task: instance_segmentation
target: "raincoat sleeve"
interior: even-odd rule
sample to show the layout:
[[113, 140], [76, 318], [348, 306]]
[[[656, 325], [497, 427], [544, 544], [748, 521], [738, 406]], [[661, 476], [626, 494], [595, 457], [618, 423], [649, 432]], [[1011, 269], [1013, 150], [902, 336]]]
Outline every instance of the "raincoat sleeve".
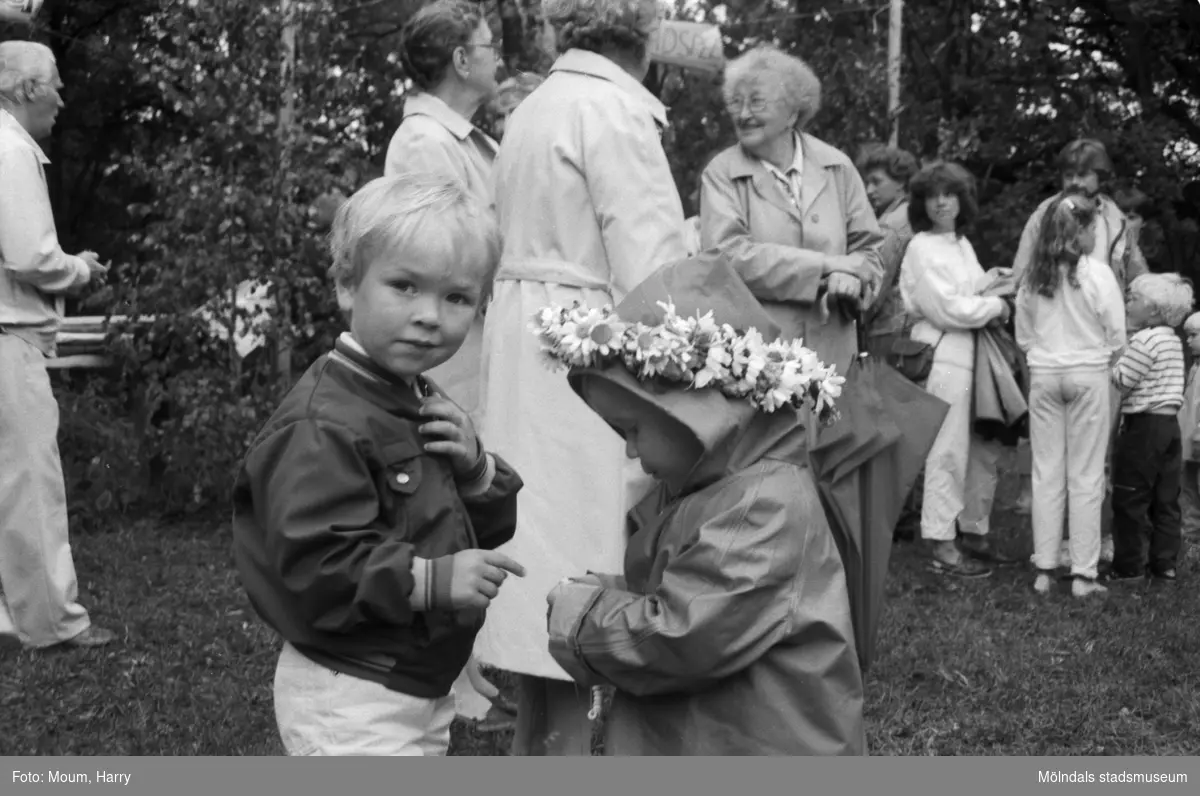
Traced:
[[846, 255], [859, 258], [874, 271], [874, 276], [864, 282], [864, 287], [876, 292], [884, 275], [884, 265], [882, 259], [882, 249], [885, 239], [869, 201], [863, 181], [857, 170], [852, 167], [839, 171], [835, 179], [841, 182], [842, 212], [846, 226]]
[[659, 267], [688, 257], [686, 224], [681, 203], [653, 117], [642, 108], [611, 107], [608, 103], [596, 102], [585, 107], [581, 130], [584, 137], [584, 162], [587, 169], [587, 186], [601, 232], [615, 298], [622, 297], [643, 281]]
[[713, 499], [713, 509], [700, 528], [696, 540], [667, 564], [659, 587], [653, 593], [639, 594], [586, 582], [562, 583], [555, 591], [549, 619], [550, 649], [557, 662], [582, 685], [609, 683], [635, 696], [699, 691], [750, 666], [780, 641], [810, 626], [825, 642], [837, 630], [822, 615], [832, 583], [822, 573], [842, 570], [805, 564], [811, 521], [800, 511], [800, 501], [786, 497], [787, 491], [769, 488], [770, 479], [738, 480]]
[[732, 178], [710, 166], [702, 175], [701, 212], [701, 248], [706, 249], [719, 247], [754, 295], [761, 300], [810, 304], [816, 301], [822, 286], [826, 257], [823, 253], [784, 244], [759, 242], [752, 239], [747, 218], [748, 208], [744, 207]]
[[908, 310], [916, 312], [934, 326], [943, 330], [971, 330], [981, 328], [1004, 313], [1005, 300], [996, 296], [978, 296], [957, 274], [959, 264], [931, 248], [928, 239], [916, 236], [908, 247], [901, 269], [912, 276], [904, 297]]

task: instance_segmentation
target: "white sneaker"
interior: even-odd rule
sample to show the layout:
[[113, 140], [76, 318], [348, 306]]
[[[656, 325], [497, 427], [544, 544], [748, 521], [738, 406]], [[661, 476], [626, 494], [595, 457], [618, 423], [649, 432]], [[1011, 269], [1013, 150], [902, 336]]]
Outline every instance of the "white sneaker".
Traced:
[[1072, 593], [1075, 598], [1082, 598], [1096, 594], [1102, 594], [1107, 593], [1108, 589], [1095, 581], [1081, 578], [1076, 578], [1072, 584]]
[[1040, 594], [1047, 594], [1051, 591], [1053, 582], [1050, 574], [1046, 573], [1039, 573], [1036, 577], [1034, 585], [1034, 590]]
[[1100, 561], [1107, 563], [1112, 563], [1114, 556], [1114, 549], [1112, 537], [1103, 537], [1101, 543]]

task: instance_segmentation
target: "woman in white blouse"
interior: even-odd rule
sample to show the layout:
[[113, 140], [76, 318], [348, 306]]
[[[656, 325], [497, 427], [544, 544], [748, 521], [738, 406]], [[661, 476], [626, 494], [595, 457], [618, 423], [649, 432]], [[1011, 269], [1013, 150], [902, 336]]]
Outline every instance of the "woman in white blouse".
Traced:
[[994, 322], [1006, 322], [1011, 310], [1001, 297], [979, 295], [989, 281], [965, 235], [978, 213], [972, 174], [956, 164], [941, 162], [926, 166], [910, 182], [909, 219], [915, 233], [900, 267], [902, 300], [913, 321], [912, 339], [936, 347], [926, 390], [950, 404], [950, 410], [926, 460], [921, 529], [922, 538], [932, 543], [932, 567], [937, 571], [962, 577], [986, 577], [992, 570], [982, 562], [1011, 563], [994, 549], [988, 539], [989, 519], [997, 481], [998, 443], [975, 436], [971, 429], [975, 354], [975, 331]]

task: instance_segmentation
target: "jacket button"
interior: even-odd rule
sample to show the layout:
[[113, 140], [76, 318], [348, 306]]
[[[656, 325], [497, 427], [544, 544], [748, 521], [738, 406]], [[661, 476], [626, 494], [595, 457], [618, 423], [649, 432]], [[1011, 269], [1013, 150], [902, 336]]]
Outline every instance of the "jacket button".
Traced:
[[401, 485], [406, 484], [410, 481], [410, 476], [405, 473], [398, 473], [395, 478], [396, 482]]
[[812, 224], [813, 223], [819, 223], [819, 215], [815, 214], [811, 217]]

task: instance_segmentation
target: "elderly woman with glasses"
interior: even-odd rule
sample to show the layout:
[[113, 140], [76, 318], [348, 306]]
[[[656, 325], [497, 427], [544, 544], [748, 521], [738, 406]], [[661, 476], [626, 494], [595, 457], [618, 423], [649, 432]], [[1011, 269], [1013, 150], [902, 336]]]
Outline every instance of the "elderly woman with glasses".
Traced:
[[798, 337], [844, 374], [857, 351], [855, 320], [860, 306], [872, 299], [881, 279], [880, 247], [884, 241], [858, 171], [847, 155], [803, 131], [820, 107], [820, 81], [804, 62], [770, 46], [760, 46], [726, 64], [723, 95], [739, 141], [715, 157], [702, 175], [701, 242], [704, 249], [719, 247], [732, 261], [746, 283], [789, 336]]
[[519, 471], [525, 483], [515, 538], [500, 550], [528, 564], [527, 577], [509, 580], [491, 607], [476, 650], [483, 662], [519, 674], [519, 720], [512, 747], [516, 755], [590, 755], [589, 690], [578, 687], [549, 654], [546, 620], [547, 595], [561, 579], [587, 571], [622, 572], [628, 510], [651, 486], [646, 476], [626, 456], [623, 441], [573, 392], [563, 373], [549, 371], [529, 324], [537, 311], [552, 304], [600, 307], [618, 301], [661, 266], [687, 257], [683, 209], [660, 138], [666, 108], [641, 85], [649, 69], [649, 42], [659, 23], [654, 0], [542, 0], [543, 16], [555, 30], [559, 55], [546, 80], [519, 105], [508, 120], [496, 165], [497, 214], [504, 245], [484, 332], [484, 440]]

